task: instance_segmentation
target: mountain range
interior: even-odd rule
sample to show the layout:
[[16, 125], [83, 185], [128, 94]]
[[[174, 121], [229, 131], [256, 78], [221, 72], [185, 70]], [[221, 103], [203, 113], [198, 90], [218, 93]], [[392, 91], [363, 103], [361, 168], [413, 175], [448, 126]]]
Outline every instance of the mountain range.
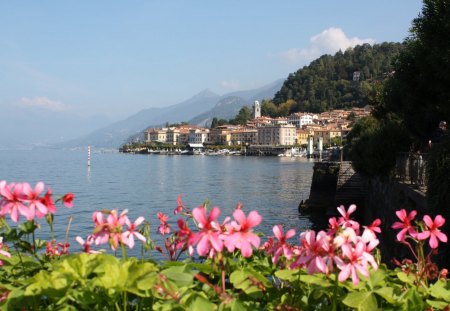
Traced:
[[163, 126], [167, 123], [187, 122], [194, 125], [208, 126], [211, 122], [213, 117], [228, 119], [233, 118], [243, 106], [251, 106], [255, 100], [271, 99], [283, 84], [284, 80], [280, 79], [262, 87], [252, 90], [238, 91], [225, 94], [221, 96], [206, 89], [186, 100], [182, 102], [168, 107], [144, 109], [123, 120], [118, 121], [73, 140], [57, 144], [56, 147], [68, 148], [77, 147], [84, 147], [88, 145], [99, 148], [118, 148], [127, 141], [140, 136], [146, 128]]

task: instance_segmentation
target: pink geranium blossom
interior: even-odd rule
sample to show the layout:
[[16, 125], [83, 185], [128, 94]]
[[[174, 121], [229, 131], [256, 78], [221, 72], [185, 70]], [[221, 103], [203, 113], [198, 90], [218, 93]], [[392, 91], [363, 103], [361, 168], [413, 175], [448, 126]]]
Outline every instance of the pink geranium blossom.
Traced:
[[442, 232], [438, 228], [443, 226], [445, 223], [445, 219], [441, 215], [437, 215], [433, 221], [430, 216], [426, 215], [423, 218], [428, 230], [422, 232], [417, 234], [417, 240], [424, 240], [430, 237], [429, 243], [430, 247], [434, 249], [438, 247], [439, 241], [443, 242], [447, 242], [447, 236]]
[[380, 219], [376, 219], [368, 226], [364, 226], [364, 230], [362, 236], [363, 240], [366, 242], [376, 239], [376, 233], [381, 233], [380, 224], [381, 224], [381, 220]]
[[368, 267], [366, 258], [364, 256], [365, 245], [363, 241], [358, 241], [353, 249], [348, 243], [341, 246], [344, 260], [340, 259], [337, 259], [337, 266], [341, 271], [338, 276], [339, 281], [344, 282], [351, 274], [352, 281], [356, 286], [360, 280], [357, 271], [361, 273], [364, 277], [369, 277]]
[[333, 270], [333, 264], [334, 256], [333, 247], [330, 242], [330, 237], [325, 231], [319, 231], [316, 235], [316, 232], [312, 230], [308, 230], [300, 235], [300, 252], [297, 258], [291, 266], [292, 268], [305, 266], [309, 274], [320, 272], [327, 274]]
[[23, 190], [24, 197], [23, 201], [28, 203], [28, 207], [30, 210], [30, 215], [31, 219], [26, 218], [29, 220], [33, 219], [35, 214], [39, 217], [45, 216], [48, 212], [46, 205], [42, 203], [41, 197], [39, 195], [44, 189], [44, 183], [38, 182], [33, 190], [28, 183], [23, 183]]
[[161, 212], [159, 212], [158, 211], [157, 216], [160, 222], [160, 224], [158, 228], [159, 233], [162, 235], [169, 234], [170, 232], [170, 227], [168, 223], [167, 224], [168, 218], [168, 216]]
[[142, 216], [136, 219], [134, 223], [130, 223], [132, 222], [127, 218], [125, 219], [125, 223], [128, 227], [128, 230], [122, 233], [122, 242], [130, 248], [133, 248], [135, 244], [134, 240], [134, 236], [135, 237], [145, 243], [146, 242], [146, 238], [140, 233], [136, 230], [139, 225], [145, 220]]
[[260, 244], [260, 239], [251, 229], [261, 223], [262, 218], [257, 211], [251, 211], [247, 218], [242, 210], [243, 209], [237, 209], [233, 212], [233, 216], [236, 221], [232, 222], [233, 232], [228, 235], [223, 236], [225, 245], [227, 247], [228, 251], [233, 252], [235, 248], [240, 249], [243, 256], [246, 257], [250, 257], [253, 251], [252, 246], [258, 248]]
[[416, 210], [411, 211], [408, 215], [405, 209], [400, 209], [402, 210], [396, 211], [396, 213], [397, 217], [402, 221], [400, 222], [395, 222], [392, 226], [393, 229], [401, 229], [401, 230], [397, 235], [397, 240], [401, 242], [404, 242], [406, 238], [407, 233], [408, 234], [412, 237], [415, 238], [417, 233], [414, 226], [413, 226], [411, 222], [412, 222], [417, 214]]
[[4, 182], [1, 188], [0, 186], [1, 195], [4, 197], [4, 205], [0, 212], [2, 216], [10, 214], [11, 219], [15, 222], [19, 221], [21, 215], [25, 216], [28, 220], [32, 220], [35, 215], [34, 211], [33, 211], [23, 204], [25, 200], [25, 196], [23, 192], [23, 184], [19, 183], [11, 183], [7, 185]]
[[6, 257], [10, 258], [11, 256], [12, 255], [8, 252], [2, 249], [4, 248], [3, 237], [0, 237], [0, 254]]
[[285, 242], [296, 234], [295, 230], [293, 229], [288, 230], [284, 236], [283, 230], [281, 225], [277, 225], [273, 227], [273, 232], [278, 241], [273, 241], [273, 242], [268, 251], [269, 254], [273, 255], [272, 260], [273, 263], [277, 263], [281, 255], [283, 255], [289, 260], [291, 259], [293, 254], [292, 250], [292, 246]]
[[199, 206], [201, 207], [194, 208], [192, 212], [194, 220], [197, 222], [197, 226], [200, 230], [195, 234], [195, 238], [193, 239], [197, 244], [196, 248], [197, 252], [200, 256], [206, 256], [208, 253], [211, 257], [215, 252], [221, 252], [223, 248], [223, 242], [220, 237], [221, 233], [221, 229], [219, 225], [216, 220], [220, 214], [220, 209], [217, 207], [213, 207], [208, 216], [206, 213], [206, 208], [203, 206]]
[[65, 194], [62, 198], [63, 204], [68, 208], [72, 208], [73, 206], [73, 201], [74, 197], [73, 193], [69, 193]]
[[353, 204], [349, 206], [348, 210], [345, 210], [345, 207], [342, 205], [339, 207], [337, 209], [342, 216], [338, 219], [338, 223], [342, 228], [346, 228], [350, 227], [354, 229], [354, 230], [358, 232], [359, 228], [359, 223], [351, 219], [350, 216], [356, 209], [356, 205]]
[[81, 245], [83, 246], [83, 250], [85, 253], [96, 254], [101, 253], [100, 251], [92, 250], [91, 247], [94, 242], [95, 242], [95, 238], [93, 235], [89, 235], [86, 239], [86, 241], [82, 238], [79, 236], [76, 237], [76, 241]]
[[182, 197], [182, 195], [179, 195], [177, 198], [177, 206], [174, 211], [174, 213], [175, 215], [183, 211], [185, 208], [184, 204], [183, 204], [181, 199]]

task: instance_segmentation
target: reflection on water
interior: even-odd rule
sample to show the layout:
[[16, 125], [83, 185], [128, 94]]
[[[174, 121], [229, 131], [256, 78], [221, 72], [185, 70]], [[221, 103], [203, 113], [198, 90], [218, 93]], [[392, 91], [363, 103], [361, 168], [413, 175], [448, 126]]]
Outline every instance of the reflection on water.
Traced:
[[238, 202], [242, 203], [246, 212], [257, 210], [263, 217], [263, 224], [257, 229], [267, 234], [272, 234], [272, 227], [276, 224], [283, 224], [287, 229], [295, 228], [298, 232], [312, 227], [309, 217], [298, 215], [298, 203], [309, 196], [313, 162], [300, 158], [226, 156], [222, 157], [109, 154], [91, 154], [91, 168], [87, 167], [86, 158], [88, 153], [53, 150], [34, 150], [32, 151], [0, 151], [0, 180], [36, 182], [40, 180], [52, 187], [54, 193], [63, 194], [70, 191], [75, 194], [75, 205], [72, 211], [61, 207], [56, 216], [56, 231], [62, 235], [58, 238], [63, 239], [69, 215], [74, 215], [69, 238], [73, 245], [75, 236], [80, 234], [84, 237], [92, 231], [91, 216], [93, 211], [101, 209], [129, 209], [130, 218], [134, 219], [141, 215], [150, 221], [153, 227], [152, 232], [156, 232], [158, 224], [156, 213], [161, 211], [169, 215], [174, 226], [176, 219], [173, 215], [177, 196], [183, 193], [183, 203], [192, 208], [200, 205], [206, 200], [222, 208], [221, 220], [231, 214]]

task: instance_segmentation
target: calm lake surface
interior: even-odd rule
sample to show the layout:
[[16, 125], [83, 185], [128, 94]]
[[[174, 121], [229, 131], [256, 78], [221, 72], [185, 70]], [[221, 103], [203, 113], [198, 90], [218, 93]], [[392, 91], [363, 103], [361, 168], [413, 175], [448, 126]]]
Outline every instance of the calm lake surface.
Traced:
[[[37, 181], [42, 181], [53, 189], [54, 194], [61, 195], [71, 191], [75, 194], [74, 209], [59, 207], [55, 219], [55, 229], [58, 240], [63, 240], [69, 216], [74, 216], [69, 235], [72, 252], [80, 250], [74, 239], [78, 234], [84, 238], [93, 230], [91, 218], [93, 211], [104, 209], [128, 209], [131, 221], [140, 216], [144, 216], [152, 225], [153, 238], [158, 241], [156, 231], [159, 224], [156, 213], [160, 211], [169, 215], [171, 223], [175, 224], [177, 218], [173, 214], [178, 195], [182, 194], [184, 204], [192, 208], [200, 205], [208, 199], [212, 206], [219, 206], [222, 211], [220, 221], [231, 214], [238, 202], [242, 203], [246, 214], [252, 210], [258, 210], [264, 220], [257, 230], [269, 235], [274, 224], [282, 224], [289, 228], [295, 228], [299, 232], [310, 228], [312, 224], [308, 217], [300, 216], [297, 209], [299, 202], [308, 197], [311, 183], [313, 162], [303, 158], [226, 156], [192, 156], [140, 155], [92, 152], [90, 170], [87, 166], [87, 151], [71, 151], [39, 149], [26, 151], [0, 151], [0, 180], [20, 182], [27, 181], [34, 186]], [[47, 231], [43, 224], [42, 232]]]

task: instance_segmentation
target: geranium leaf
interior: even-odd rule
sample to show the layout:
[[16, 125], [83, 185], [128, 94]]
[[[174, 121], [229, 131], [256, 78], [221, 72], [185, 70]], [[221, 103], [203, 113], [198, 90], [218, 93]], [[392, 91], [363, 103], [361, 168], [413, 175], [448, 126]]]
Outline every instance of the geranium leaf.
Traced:
[[344, 304], [348, 306], [356, 309], [360, 311], [368, 311], [377, 310], [378, 307], [376, 298], [372, 292], [352, 292], [354, 293], [349, 293], [343, 301]]

